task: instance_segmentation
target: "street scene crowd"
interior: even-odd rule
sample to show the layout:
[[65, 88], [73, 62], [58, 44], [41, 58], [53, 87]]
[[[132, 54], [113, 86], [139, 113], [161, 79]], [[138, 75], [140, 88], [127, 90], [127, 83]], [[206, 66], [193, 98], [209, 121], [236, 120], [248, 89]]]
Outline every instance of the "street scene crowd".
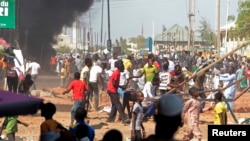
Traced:
[[[104, 107], [99, 106], [100, 91], [105, 91], [109, 97], [110, 103], [108, 113], [107, 123], [115, 122], [124, 124], [129, 126], [132, 141], [149, 140], [174, 140], [174, 134], [180, 127], [185, 127], [185, 134], [182, 140], [190, 140], [194, 138], [198, 140], [202, 140], [202, 136], [199, 126], [199, 115], [207, 111], [214, 110], [214, 125], [226, 125], [229, 112], [233, 113], [236, 90], [240, 90], [245, 92], [249, 89], [250, 81], [250, 67], [248, 58], [235, 54], [225, 57], [222, 62], [216, 62], [219, 58], [214, 55], [208, 56], [202, 56], [202, 52], [198, 52], [192, 56], [188, 52], [184, 51], [177, 55], [157, 55], [150, 53], [142, 57], [131, 55], [121, 58], [115, 51], [109, 58], [104, 54], [94, 54], [83, 57], [79, 55], [59, 55], [51, 56], [50, 63], [50, 71], [60, 77], [60, 87], [65, 89], [62, 94], [66, 94], [72, 91], [73, 103], [71, 110], [70, 125], [63, 125], [52, 118], [56, 111], [55, 103], [44, 103], [40, 105], [41, 115], [45, 119], [40, 126], [40, 140], [72, 140], [91, 141], [95, 139], [95, 129], [88, 124], [85, 119], [88, 117], [88, 112], [94, 111], [103, 111]], [[30, 96], [30, 90], [36, 90], [35, 83], [41, 68], [38, 62], [34, 59], [27, 61], [24, 73], [14, 64], [14, 59], [10, 57], [3, 57], [1, 64], [1, 71], [2, 83], [8, 91], [15, 92]], [[15, 140], [15, 134], [17, 130], [18, 123], [28, 127], [28, 124], [19, 120], [17, 116], [11, 116], [5, 117], [1, 127], [1, 133], [5, 133], [8, 141]], [[103, 136], [103, 141], [114, 140], [122, 140], [122, 132], [116, 129], [112, 129]], [[144, 124], [150, 118], [154, 118], [156, 123], [155, 128], [155, 135], [146, 136]], [[214, 62], [216, 65], [209, 67]], [[209, 102], [208, 106], [204, 104]], [[117, 118], [117, 111], [119, 115]]]

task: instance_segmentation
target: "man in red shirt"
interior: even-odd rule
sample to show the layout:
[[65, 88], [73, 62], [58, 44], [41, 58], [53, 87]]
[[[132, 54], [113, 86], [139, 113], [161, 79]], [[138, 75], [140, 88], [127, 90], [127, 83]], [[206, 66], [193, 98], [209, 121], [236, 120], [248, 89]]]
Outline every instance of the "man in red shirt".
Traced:
[[121, 119], [122, 119], [123, 123], [129, 123], [130, 121], [127, 116], [124, 112], [122, 105], [120, 101], [120, 96], [118, 94], [118, 87], [125, 89], [124, 87], [119, 85], [120, 79], [120, 73], [124, 71], [124, 65], [122, 61], [120, 60], [115, 62], [115, 67], [118, 69], [115, 69], [110, 78], [107, 87], [107, 91], [110, 97], [111, 101], [111, 111], [107, 120], [107, 122], [114, 122], [115, 120], [116, 114], [118, 109], [118, 111]]
[[75, 72], [74, 76], [74, 80], [70, 82], [70, 84], [68, 86], [67, 90], [64, 91], [63, 94], [69, 93], [72, 89], [73, 91], [73, 99], [74, 103], [71, 109], [71, 125], [69, 126], [72, 126], [74, 122], [75, 116], [75, 112], [78, 107], [85, 107], [85, 94], [88, 89], [88, 88], [85, 82], [80, 80], [80, 74], [79, 72]]
[[52, 55], [50, 59], [51, 72], [53, 72], [53, 74], [56, 70], [57, 60], [56, 55]]

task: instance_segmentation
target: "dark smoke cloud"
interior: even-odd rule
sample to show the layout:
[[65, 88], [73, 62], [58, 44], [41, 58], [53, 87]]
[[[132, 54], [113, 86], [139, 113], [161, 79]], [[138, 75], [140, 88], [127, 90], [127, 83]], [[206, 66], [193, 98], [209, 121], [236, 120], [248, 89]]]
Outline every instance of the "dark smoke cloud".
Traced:
[[[54, 39], [55, 35], [60, 34], [63, 26], [71, 26], [75, 18], [88, 10], [93, 3], [93, 0], [20, 0], [20, 19], [19, 38], [19, 42], [20, 46], [23, 50], [25, 56], [31, 56], [36, 58], [43, 66], [47, 66], [49, 62], [48, 58], [54, 53], [54, 51], [51, 44], [56, 42]], [[27, 51], [25, 51], [25, 45], [27, 45]], [[41, 60], [45, 60], [42, 63]]]

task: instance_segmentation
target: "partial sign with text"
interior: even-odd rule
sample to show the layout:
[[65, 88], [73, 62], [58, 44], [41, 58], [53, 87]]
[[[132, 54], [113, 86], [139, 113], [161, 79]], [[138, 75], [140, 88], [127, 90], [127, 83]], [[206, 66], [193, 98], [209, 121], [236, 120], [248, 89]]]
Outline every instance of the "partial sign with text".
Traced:
[[232, 140], [236, 139], [242, 141], [249, 141], [250, 139], [250, 125], [208, 125], [208, 141], [220, 140], [221, 139], [232, 139]]

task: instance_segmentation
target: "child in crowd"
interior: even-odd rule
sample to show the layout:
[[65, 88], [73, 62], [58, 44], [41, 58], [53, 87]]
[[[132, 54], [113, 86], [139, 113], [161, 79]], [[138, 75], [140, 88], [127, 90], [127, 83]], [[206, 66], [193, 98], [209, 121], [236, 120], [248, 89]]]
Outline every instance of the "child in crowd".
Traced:
[[226, 125], [227, 123], [227, 107], [225, 103], [223, 102], [222, 101], [223, 93], [221, 92], [217, 92], [214, 97], [215, 102], [214, 113], [214, 124], [219, 125]]
[[[70, 127], [70, 131], [76, 136], [79, 138], [83, 138], [86, 137], [91, 141], [93, 141], [95, 136], [95, 132], [93, 127], [89, 126], [85, 121], [86, 115], [87, 115], [87, 111], [83, 108], [85, 107], [78, 107], [76, 110], [75, 114], [76, 124]], [[82, 135], [79, 135], [79, 130], [81, 130], [85, 128], [86, 127], [80, 127], [83, 126], [87, 126], [87, 130], [84, 130], [87, 132], [82, 132]], [[87, 134], [86, 135], [86, 136], [83, 135]]]
[[80, 124], [82, 125], [79, 125], [76, 129], [76, 134], [75, 135], [78, 141], [90, 141], [90, 139], [88, 137], [88, 126], [86, 125]]
[[9, 117], [5, 117], [1, 128], [0, 129], [0, 136], [2, 133], [2, 131], [5, 131], [7, 137], [9, 141], [15, 141], [15, 134], [18, 130], [18, 124], [21, 124], [25, 126], [26, 127], [28, 127], [28, 124], [19, 120], [18, 120], [17, 116], [7, 116]]
[[[144, 98], [144, 96], [142, 92], [140, 91], [136, 93], [136, 101], [133, 106], [132, 115], [132, 119], [130, 124], [131, 132], [131, 141], [141, 141], [143, 136], [144, 138], [145, 136], [145, 129], [143, 125], [143, 111], [142, 102]], [[141, 134], [142, 133], [144, 134]]]
[[52, 103], [41, 104], [41, 116], [45, 118], [45, 119], [40, 126], [40, 141], [59, 141], [70, 140], [74, 140], [75, 138], [74, 136], [70, 134], [70, 133], [66, 128], [62, 126], [62, 124], [53, 119], [53, 116], [56, 112], [56, 106]]
[[[182, 119], [186, 120], [187, 125], [187, 129], [186, 133], [183, 138], [184, 141], [186, 141], [191, 140], [194, 136], [200, 141], [201, 141], [202, 137], [200, 128], [199, 127], [199, 120], [200, 108], [201, 104], [199, 100], [197, 99], [199, 96], [199, 89], [193, 87], [189, 89], [189, 93], [192, 97], [192, 98], [185, 102], [182, 115]], [[203, 112], [207, 110], [210, 110], [210, 108], [206, 109], [203, 109]]]
[[47, 103], [41, 106], [41, 116], [45, 118], [45, 122], [44, 120], [40, 126], [40, 133], [41, 135], [45, 133], [52, 132], [59, 132], [58, 128], [57, 127], [58, 123], [57, 121], [53, 119], [53, 116], [56, 112], [56, 106], [52, 103]]

